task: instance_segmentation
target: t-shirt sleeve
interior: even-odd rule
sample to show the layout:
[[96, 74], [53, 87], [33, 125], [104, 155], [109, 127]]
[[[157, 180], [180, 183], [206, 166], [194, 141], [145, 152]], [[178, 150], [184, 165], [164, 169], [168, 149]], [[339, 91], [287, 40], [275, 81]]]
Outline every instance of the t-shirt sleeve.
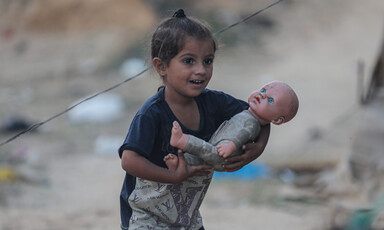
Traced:
[[149, 118], [148, 116], [142, 115], [136, 115], [132, 121], [127, 135], [122, 146], [118, 150], [120, 159], [124, 150], [131, 150], [147, 158], [148, 158], [153, 148], [156, 134], [156, 126], [154, 120]]

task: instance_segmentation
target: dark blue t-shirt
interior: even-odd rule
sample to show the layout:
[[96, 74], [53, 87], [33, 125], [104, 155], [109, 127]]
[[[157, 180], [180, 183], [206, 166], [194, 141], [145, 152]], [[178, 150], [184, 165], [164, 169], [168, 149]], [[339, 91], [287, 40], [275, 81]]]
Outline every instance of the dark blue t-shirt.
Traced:
[[[200, 115], [200, 126], [198, 130], [192, 130], [185, 127], [176, 117], [164, 99], [164, 89], [162, 89], [145, 102], [133, 119], [124, 143], [119, 149], [120, 158], [123, 150], [131, 150], [143, 156], [153, 163], [161, 167], [166, 167], [165, 163], [163, 159], [167, 154], [172, 153], [177, 155], [177, 149], [170, 145], [171, 130], [173, 121], [178, 121], [184, 133], [192, 135], [202, 139], [208, 141], [220, 124], [229, 119], [236, 114], [248, 108], [248, 103], [237, 99], [222, 92], [206, 89], [198, 96], [195, 99], [197, 103]], [[128, 203], [128, 198], [135, 187], [136, 178], [126, 172], [126, 175], [121, 192], [120, 200], [121, 212], [122, 226], [128, 226], [132, 211]]]

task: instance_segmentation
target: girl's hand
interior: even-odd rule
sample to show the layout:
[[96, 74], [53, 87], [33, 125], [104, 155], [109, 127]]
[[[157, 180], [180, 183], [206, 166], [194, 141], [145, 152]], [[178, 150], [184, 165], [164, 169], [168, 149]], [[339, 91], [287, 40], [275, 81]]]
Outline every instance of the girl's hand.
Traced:
[[177, 179], [176, 183], [179, 183], [190, 177], [195, 176], [203, 176], [207, 175], [212, 171], [208, 170], [213, 168], [213, 167], [208, 165], [204, 165], [192, 166], [188, 165], [186, 161], [184, 156], [184, 152], [180, 150], [178, 150], [178, 155], [179, 161], [178, 166], [175, 172]]
[[248, 143], [250, 144], [243, 145], [242, 148], [244, 152], [242, 155], [226, 158], [226, 162], [228, 162], [231, 164], [224, 165], [225, 171], [229, 172], [233, 172], [238, 170], [242, 168], [244, 166], [248, 164], [258, 158], [262, 153], [264, 149], [264, 148], [259, 145], [261, 144], [255, 143]]
[[270, 131], [270, 124], [264, 126], [262, 126], [260, 132], [257, 142], [244, 145], [242, 147], [244, 153], [241, 155], [233, 157], [226, 158], [226, 162], [227, 162], [231, 163], [227, 165], [224, 165], [224, 167], [227, 172], [231, 172], [236, 171], [240, 169], [244, 166], [248, 164], [256, 159], [261, 155], [265, 148], [268, 142]]

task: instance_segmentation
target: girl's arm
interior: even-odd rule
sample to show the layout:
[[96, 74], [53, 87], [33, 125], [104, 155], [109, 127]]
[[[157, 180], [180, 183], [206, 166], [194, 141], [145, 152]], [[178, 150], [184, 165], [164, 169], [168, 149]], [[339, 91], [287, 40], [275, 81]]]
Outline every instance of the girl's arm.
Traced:
[[212, 169], [212, 166], [191, 166], [187, 165], [184, 157], [184, 153], [181, 151], [178, 152], [179, 161], [177, 169], [174, 171], [168, 170], [167, 168], [163, 168], [156, 165], [151, 162], [144, 157], [133, 151], [129, 150], [124, 150], [122, 154], [121, 163], [124, 170], [128, 173], [134, 176], [144, 179], [158, 182], [163, 183], [175, 184], [179, 183], [192, 176], [206, 175], [210, 173], [203, 170]]
[[244, 166], [248, 164], [259, 157], [263, 152], [268, 142], [269, 137], [270, 133], [270, 124], [267, 125], [263, 126], [262, 125], [261, 130], [257, 142], [251, 143], [244, 145], [243, 146], [244, 153], [241, 155], [233, 157], [230, 157], [225, 160], [230, 163], [232, 164], [224, 165], [224, 167], [227, 172], [231, 172], [236, 171], [240, 169]]

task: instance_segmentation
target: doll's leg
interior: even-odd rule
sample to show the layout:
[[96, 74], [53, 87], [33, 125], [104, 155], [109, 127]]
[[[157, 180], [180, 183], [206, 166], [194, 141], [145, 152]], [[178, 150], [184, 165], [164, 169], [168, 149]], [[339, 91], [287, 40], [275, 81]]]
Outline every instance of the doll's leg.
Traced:
[[185, 148], [185, 152], [191, 154], [200, 158], [205, 162], [210, 165], [214, 166], [215, 170], [219, 171], [223, 170], [222, 166], [225, 162], [224, 158], [219, 155], [216, 147], [213, 145], [203, 140], [196, 137], [190, 135], [188, 143]]
[[168, 154], [168, 155], [164, 157], [164, 160], [169, 170], [174, 171], [177, 169], [178, 165], [178, 156], [177, 156], [173, 154]]
[[189, 135], [183, 134], [182, 130], [180, 126], [177, 121], [173, 121], [173, 126], [171, 134], [170, 143], [172, 146], [182, 150], [185, 148], [189, 140]]

